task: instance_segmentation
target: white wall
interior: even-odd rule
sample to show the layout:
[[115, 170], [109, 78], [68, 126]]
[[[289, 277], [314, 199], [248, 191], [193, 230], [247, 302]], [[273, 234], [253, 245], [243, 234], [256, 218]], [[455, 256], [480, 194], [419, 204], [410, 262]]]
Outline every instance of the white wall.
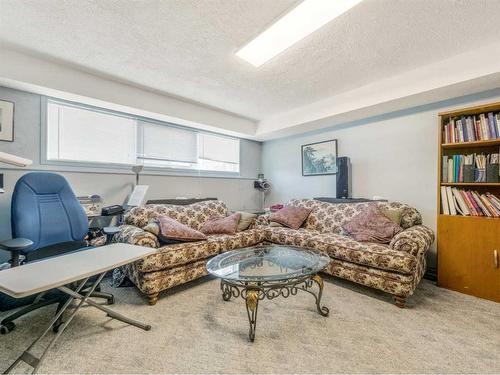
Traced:
[[[10, 223], [10, 204], [12, 191], [16, 182], [23, 174], [33, 170], [46, 170], [59, 172], [66, 177], [77, 195], [100, 194], [104, 199], [106, 205], [117, 204], [123, 204], [131, 192], [136, 175], [125, 171], [107, 169], [59, 167], [40, 165], [41, 119], [41, 96], [0, 86], [0, 100], [7, 100], [15, 103], [15, 142], [0, 142], [0, 150], [34, 160], [34, 164], [28, 168], [21, 169], [8, 166], [4, 164], [0, 165], [0, 173], [4, 173], [4, 187], [6, 192], [0, 195], [0, 239], [9, 238], [11, 234]], [[229, 177], [225, 178], [192, 176], [156, 175], [143, 174], [139, 183], [151, 185], [146, 198], [151, 199], [183, 197], [216, 197], [226, 202], [231, 209], [258, 209], [259, 201], [258, 193], [253, 187], [253, 181], [260, 171], [261, 165], [261, 143], [247, 140], [241, 140], [241, 152], [240, 177], [236, 178]], [[0, 253], [0, 263], [7, 255]]]
[[[335, 127], [328, 130], [284, 138], [263, 143], [262, 152], [263, 171], [273, 187], [269, 200], [269, 204], [285, 202], [292, 198], [327, 196], [335, 196], [335, 176], [302, 177], [301, 172], [301, 145], [324, 140], [337, 139], [339, 156], [350, 156], [352, 165], [352, 196], [370, 198], [377, 194], [393, 201], [400, 201], [412, 205], [421, 212], [425, 224], [436, 230], [436, 194], [437, 172], [437, 113], [449, 109], [500, 100], [500, 89], [487, 92], [472, 96], [464, 97], [398, 112]], [[435, 253], [433, 249], [429, 257], [430, 266], [435, 266]]]

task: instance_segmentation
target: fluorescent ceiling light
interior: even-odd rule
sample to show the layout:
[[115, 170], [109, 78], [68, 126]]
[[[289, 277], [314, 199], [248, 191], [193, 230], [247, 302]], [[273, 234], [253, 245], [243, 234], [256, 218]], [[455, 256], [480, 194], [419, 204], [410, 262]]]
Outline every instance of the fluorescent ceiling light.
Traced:
[[290, 11], [242, 48], [236, 52], [236, 55], [257, 67], [268, 61], [283, 51], [304, 38], [362, 1], [363, 0], [305, 0]]

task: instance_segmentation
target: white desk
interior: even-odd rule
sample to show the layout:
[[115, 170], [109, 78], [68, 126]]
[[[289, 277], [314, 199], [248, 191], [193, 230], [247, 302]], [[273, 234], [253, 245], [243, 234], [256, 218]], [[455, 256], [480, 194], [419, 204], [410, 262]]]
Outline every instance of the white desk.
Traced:
[[[150, 326], [131, 319], [95, 302], [89, 298], [104, 276], [106, 272], [120, 266], [133, 262], [157, 251], [157, 249], [126, 244], [117, 243], [51, 258], [6, 270], [0, 272], [0, 291], [15, 298], [20, 298], [44, 292], [56, 288], [70, 296], [64, 306], [56, 315], [42, 335], [30, 345], [27, 350], [5, 371], [9, 373], [21, 360], [33, 367], [33, 373], [37, 372], [46, 354], [71, 321], [81, 306], [86, 303], [103, 311], [111, 317], [145, 330], [151, 330]], [[72, 312], [39, 358], [29, 352], [50, 330], [53, 325], [75, 299], [81, 301]], [[80, 292], [91, 276], [100, 275], [83, 296]], [[77, 289], [71, 289], [65, 286], [79, 281]]]

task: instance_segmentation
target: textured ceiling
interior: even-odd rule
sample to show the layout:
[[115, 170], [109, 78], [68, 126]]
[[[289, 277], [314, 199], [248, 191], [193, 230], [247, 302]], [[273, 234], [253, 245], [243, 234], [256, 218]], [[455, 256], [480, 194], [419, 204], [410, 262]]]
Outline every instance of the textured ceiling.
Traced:
[[257, 69], [234, 56], [234, 52], [285, 11], [296, 4], [297, 0], [138, 0], [95, 0], [0, 0], [0, 43], [49, 57], [95, 72], [166, 93], [186, 98], [257, 120], [281, 113], [445, 58], [456, 54], [498, 41], [500, 34], [500, 0], [366, 0], [268, 63]]

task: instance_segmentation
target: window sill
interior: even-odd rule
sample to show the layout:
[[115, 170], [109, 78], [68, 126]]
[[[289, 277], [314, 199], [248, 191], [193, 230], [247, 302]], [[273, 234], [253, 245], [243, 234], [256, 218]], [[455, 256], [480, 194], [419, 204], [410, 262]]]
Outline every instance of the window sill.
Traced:
[[[6, 170], [31, 171], [64, 172], [73, 173], [102, 174], [135, 175], [131, 170], [132, 166], [117, 165], [109, 166], [105, 165], [101, 166], [75, 163], [61, 163], [53, 161], [48, 161], [42, 164], [34, 164], [26, 168], [16, 167], [1, 167]], [[198, 178], [213, 178], [232, 179], [255, 180], [255, 177], [243, 176], [239, 173], [221, 172], [197, 171], [191, 171], [170, 169], [164, 168], [144, 167], [143, 171], [141, 171], [140, 176], [156, 176], [175, 177]]]

